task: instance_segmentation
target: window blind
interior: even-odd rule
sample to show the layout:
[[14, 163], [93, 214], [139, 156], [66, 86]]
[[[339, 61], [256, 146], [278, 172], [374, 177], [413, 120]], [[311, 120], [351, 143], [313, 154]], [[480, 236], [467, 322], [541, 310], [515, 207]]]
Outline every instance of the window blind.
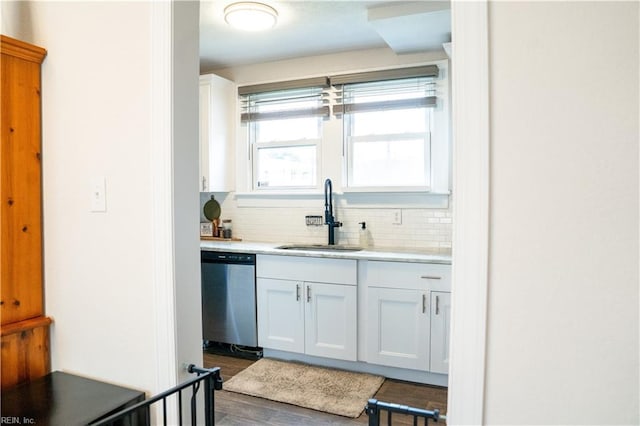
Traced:
[[241, 106], [241, 122], [247, 122], [298, 118], [305, 117], [328, 117], [330, 114], [328, 93], [329, 81], [326, 77], [238, 87]]
[[335, 116], [349, 113], [405, 109], [424, 107], [435, 107], [437, 103], [435, 91], [435, 80], [438, 75], [438, 66], [418, 67], [353, 74], [331, 77], [331, 84], [336, 87], [336, 98], [333, 110]]

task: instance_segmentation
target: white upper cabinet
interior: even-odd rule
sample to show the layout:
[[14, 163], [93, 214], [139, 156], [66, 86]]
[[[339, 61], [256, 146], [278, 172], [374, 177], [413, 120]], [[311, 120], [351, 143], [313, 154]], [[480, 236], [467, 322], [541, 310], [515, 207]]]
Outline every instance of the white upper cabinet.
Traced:
[[231, 81], [213, 74], [200, 75], [200, 89], [199, 93], [200, 107], [200, 174], [199, 191], [204, 192], [228, 192], [234, 190], [234, 159], [236, 108], [235, 84]]

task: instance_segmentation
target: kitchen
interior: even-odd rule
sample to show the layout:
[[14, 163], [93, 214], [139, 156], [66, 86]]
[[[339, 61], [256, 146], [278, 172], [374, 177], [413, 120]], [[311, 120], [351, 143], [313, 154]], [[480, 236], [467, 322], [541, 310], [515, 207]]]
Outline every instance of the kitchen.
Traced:
[[[259, 52], [264, 57], [269, 48], [269, 37], [277, 48], [279, 39], [317, 39], [319, 34], [339, 33], [341, 28], [348, 27], [354, 34], [353, 40], [341, 38], [344, 42], [365, 45], [358, 37], [367, 31], [372, 32], [370, 49], [359, 48], [355, 61], [353, 48], [339, 44], [327, 36], [320, 47], [316, 42], [315, 50], [323, 54], [310, 55], [314, 46], [302, 41], [303, 47], [290, 47], [304, 53], [293, 54], [281, 49], [281, 62], [250, 63], [245, 57], [244, 65], [219, 69], [216, 73], [232, 78], [233, 83], [208, 73], [201, 76], [201, 112], [207, 111], [201, 119], [201, 136], [207, 146], [201, 147], [201, 189], [212, 189], [214, 193], [200, 192], [205, 213], [214, 203], [217, 226], [220, 219], [232, 220], [234, 236], [239, 236], [244, 241], [225, 244], [205, 241], [200, 245], [206, 250], [231, 250], [236, 254], [255, 248], [255, 242], [271, 243], [258, 248], [257, 265], [258, 285], [258, 337], [252, 345], [259, 341], [265, 348], [265, 355], [289, 359], [296, 353], [326, 355], [311, 362], [354, 369], [370, 369], [375, 364], [395, 367], [396, 371], [387, 371], [384, 376], [424, 382], [445, 386], [448, 369], [448, 319], [444, 321], [440, 347], [429, 345], [429, 337], [435, 342], [437, 333], [429, 328], [448, 308], [450, 281], [445, 277], [438, 286], [428, 286], [428, 280], [409, 285], [413, 278], [403, 278], [402, 271], [418, 265], [404, 265], [396, 261], [450, 263], [452, 221], [449, 175], [450, 158], [449, 63], [443, 44], [450, 41], [450, 16], [448, 4], [397, 4], [351, 3], [338, 6], [326, 3], [293, 7], [289, 4], [279, 5], [288, 20], [270, 30], [246, 35], [229, 29], [221, 15], [225, 5], [218, 3], [202, 3], [201, 20], [206, 23], [201, 29], [202, 51], [207, 52], [208, 39], [218, 40], [214, 53], [200, 61], [224, 63], [226, 57], [243, 55], [237, 52]], [[238, 111], [236, 93], [275, 90], [265, 78], [269, 69], [278, 69], [278, 79], [299, 81], [322, 77], [319, 73], [331, 73], [332, 87], [347, 74], [384, 70], [388, 72], [414, 72], [421, 67], [434, 74], [422, 82], [434, 100], [434, 105], [416, 110], [401, 106], [396, 113], [388, 109], [374, 116], [376, 122], [401, 122], [411, 116], [415, 122], [430, 120], [420, 127], [428, 129], [429, 145], [421, 148], [398, 139], [397, 130], [377, 129], [376, 133], [396, 133], [389, 142], [381, 140], [392, 153], [397, 145], [411, 147], [409, 159], [395, 153], [395, 157], [384, 157], [385, 164], [373, 157], [362, 165], [349, 162], [355, 170], [342, 174], [344, 163], [342, 125], [348, 118], [335, 114], [321, 120], [322, 134], [318, 158], [308, 172], [315, 175], [308, 181], [279, 183], [274, 169], [269, 176], [262, 169], [270, 166], [257, 164], [263, 158], [260, 150], [274, 149], [274, 143], [247, 143], [247, 130], [255, 131], [252, 123], [240, 122], [240, 113], [230, 115], [229, 111]], [[269, 329], [269, 324], [306, 322], [303, 318], [296, 318], [296, 306], [278, 305], [275, 300], [280, 288], [272, 279], [280, 279], [283, 287], [297, 279], [296, 285], [311, 293], [311, 286], [301, 286], [304, 281], [319, 281], [312, 262], [300, 275], [288, 276], [266, 272], [268, 262], [282, 260], [268, 256], [286, 252], [274, 248], [284, 243], [327, 244], [327, 232], [332, 245], [334, 233], [337, 247], [365, 245], [365, 251], [338, 254], [335, 250], [331, 256], [359, 260], [353, 267], [354, 281], [339, 276], [328, 283], [344, 282], [354, 284], [352, 296], [345, 296], [344, 302], [353, 305], [344, 321], [344, 330], [334, 329], [323, 330], [322, 324], [304, 326], [309, 329], [318, 329], [320, 334], [333, 335], [342, 349], [332, 351], [326, 348], [329, 343], [296, 342], [305, 332]], [[210, 322], [227, 323], [235, 330], [244, 319], [239, 308], [247, 302], [238, 294], [236, 303], [210, 295], [205, 283], [203, 292], [208, 298], [203, 301], [205, 339], [238, 344], [242, 336], [208, 334]], [[406, 304], [406, 313], [393, 321], [382, 316], [367, 323], [367, 299], [377, 292], [379, 301], [370, 300], [369, 305], [381, 304], [381, 313], [399, 304]], [[388, 334], [402, 329], [413, 330], [392, 347], [381, 347]], [[314, 252], [294, 250], [285, 253], [302, 268]], [[270, 310], [283, 311], [293, 310], [294, 316], [286, 320], [274, 318]], [[213, 284], [207, 272], [214, 269], [210, 259], [205, 262], [203, 253], [203, 280]], [[288, 175], [304, 174], [306, 164], [282, 165], [277, 166], [294, 168]], [[450, 271], [446, 268], [436, 274], [426, 270], [416, 276], [450, 277]], [[276, 149], [291, 149], [296, 135], [275, 145]], [[242, 49], [241, 41], [251, 44], [257, 35], [265, 45]], [[350, 158], [368, 142], [346, 148]], [[307, 32], [301, 32], [301, 23], [309, 13], [315, 14], [315, 19], [307, 18]], [[295, 269], [295, 264], [273, 266], [273, 271]], [[236, 283], [231, 282], [228, 289], [220, 287], [219, 295], [231, 293]], [[398, 27], [412, 36], [398, 41]], [[423, 27], [430, 28], [429, 37], [416, 37]], [[304, 223], [315, 216], [323, 220], [316, 226]], [[361, 243], [359, 234], [373, 242], [373, 248]], [[376, 291], [365, 292], [367, 271], [370, 283]], [[395, 90], [386, 76], [385, 86], [376, 90]], [[394, 51], [383, 42], [395, 37]], [[394, 268], [401, 268], [395, 280], [388, 275]], [[364, 175], [361, 170], [374, 167], [374, 175]], [[369, 142], [366, 150], [375, 149], [381, 142]], [[394, 297], [389, 292], [389, 287], [400, 286]], [[324, 253], [315, 252], [316, 259], [328, 256], [324, 247]], [[200, 219], [207, 224], [213, 218], [204, 214]], [[238, 37], [227, 44], [219, 41], [229, 37]], [[249, 94], [241, 96], [241, 102], [250, 102]], [[336, 365], [335, 359], [353, 362]], [[423, 156], [422, 163], [415, 164], [412, 160]], [[295, 37], [287, 33], [289, 27], [294, 28]], [[384, 31], [377, 31], [380, 22], [384, 22]], [[379, 337], [381, 349], [373, 349]], [[332, 22], [333, 27], [327, 29], [323, 22]], [[216, 319], [215, 311], [227, 313]], [[235, 306], [239, 307], [236, 314], [228, 312]], [[289, 156], [297, 158], [298, 152], [290, 151]], [[376, 276], [389, 276], [381, 283]], [[341, 226], [333, 226], [335, 215]], [[329, 262], [319, 270], [331, 269]], [[439, 366], [434, 367], [438, 355], [441, 359]], [[326, 95], [330, 97], [341, 97], [341, 93]], [[304, 140], [307, 147], [313, 135]], [[416, 26], [412, 31], [406, 31], [409, 25]], [[404, 124], [405, 135], [411, 126]], [[234, 134], [236, 143], [228, 143]], [[264, 104], [270, 99], [257, 99]], [[241, 266], [234, 266], [234, 271], [240, 271]], [[414, 292], [407, 301], [407, 292]], [[367, 358], [367, 346], [372, 347]], [[446, 292], [437, 294], [436, 288]], [[274, 353], [278, 348], [285, 353]], [[306, 323], [315, 320], [307, 317]], [[329, 86], [322, 91], [332, 91]], [[312, 121], [307, 127], [315, 127]], [[373, 324], [380, 321], [377, 329]], [[413, 169], [418, 173], [407, 173]]]
[[[459, 402], [459, 423], [638, 424], [637, 344], [637, 142], [637, 107], [637, 3], [453, 2], [452, 11], [455, 58], [470, 66], [451, 70], [464, 92], [464, 124], [455, 122], [457, 180], [454, 233], [458, 278], [453, 283], [463, 286], [452, 345], [462, 331], [465, 350], [453, 355], [452, 391]], [[190, 68], [186, 75], [198, 75], [198, 64], [189, 63], [191, 39], [197, 47], [197, 15], [184, 12], [189, 3], [179, 2], [173, 12], [164, 4], [105, 2], [2, 2], [3, 33], [46, 47], [50, 51], [43, 68], [43, 113], [46, 305], [54, 321], [51, 351], [53, 366], [158, 393], [175, 383], [180, 364], [197, 358], [201, 336], [195, 325], [201, 320], [189, 301], [200, 294], [186, 285], [197, 273], [197, 230], [191, 214], [199, 203], [194, 183], [198, 181], [197, 150], [197, 121], [183, 117], [197, 117], [197, 108], [178, 96], [172, 103], [167, 56]], [[107, 176], [107, 214], [89, 213], [88, 184], [95, 175]], [[171, 31], [181, 38], [183, 48], [170, 54]], [[616, 77], [596, 88], [591, 83], [610, 73], [614, 63]], [[491, 193], [490, 212], [474, 196]], [[486, 100], [487, 114], [475, 114], [476, 99]], [[176, 147], [168, 124], [186, 121], [188, 125], [176, 128]], [[313, 203], [313, 214], [323, 214], [323, 201]], [[196, 81], [186, 98], [197, 99]], [[176, 102], [178, 118], [165, 112]], [[615, 306], [615, 315], [602, 312], [605, 306]], [[589, 103], [595, 89], [599, 103]], [[603, 137], [602, 129], [619, 129]], [[171, 15], [178, 25], [164, 24]], [[277, 81], [277, 73], [264, 78]]]

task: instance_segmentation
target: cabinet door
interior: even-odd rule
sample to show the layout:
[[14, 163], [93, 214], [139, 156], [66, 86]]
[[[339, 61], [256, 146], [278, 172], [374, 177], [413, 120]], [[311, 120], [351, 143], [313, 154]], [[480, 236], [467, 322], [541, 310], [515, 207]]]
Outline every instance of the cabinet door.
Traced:
[[209, 117], [210, 115], [211, 92], [212, 88], [211, 85], [205, 82], [201, 81], [199, 89], [199, 136], [200, 140], [199, 145], [199, 174], [200, 178], [199, 187], [199, 192], [209, 192], [209, 153], [210, 149], [209, 145], [210, 123]]
[[448, 374], [449, 366], [449, 347], [451, 299], [449, 292], [431, 292], [431, 335], [430, 358], [430, 371], [437, 373]]
[[12, 387], [20, 383], [38, 378], [47, 374], [50, 370], [49, 343], [49, 325], [52, 321], [46, 317], [40, 317], [3, 327], [1, 341], [0, 361], [2, 366], [0, 371], [2, 390]]
[[46, 52], [42, 49], [1, 35], [1, 89], [2, 97], [0, 116], [1, 147], [0, 152], [0, 233], [0, 252], [2, 256], [0, 270], [0, 317], [2, 325], [37, 317], [43, 314], [42, 241], [41, 139], [40, 64]]
[[258, 343], [261, 347], [300, 353], [304, 353], [304, 318], [303, 287], [301, 282], [277, 279], [257, 278]]
[[228, 192], [234, 189], [234, 142], [235, 134], [234, 130], [235, 116], [235, 91], [233, 82], [213, 74], [200, 75], [200, 192]]
[[429, 367], [429, 309], [426, 291], [369, 287], [368, 292], [368, 309], [367, 362], [402, 368], [406, 368], [426, 371]]
[[305, 350], [306, 354], [331, 358], [356, 361], [357, 356], [357, 286], [305, 282]]

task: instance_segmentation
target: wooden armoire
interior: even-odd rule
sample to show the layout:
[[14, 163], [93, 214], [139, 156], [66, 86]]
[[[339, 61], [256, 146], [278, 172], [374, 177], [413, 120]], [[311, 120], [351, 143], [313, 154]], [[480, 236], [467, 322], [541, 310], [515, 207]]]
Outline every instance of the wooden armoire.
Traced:
[[5, 36], [0, 36], [1, 66], [0, 112], [1, 130], [0, 169], [0, 273], [1, 281], [0, 304], [1, 356], [1, 384], [3, 389], [47, 374], [50, 370], [49, 337], [49, 325], [52, 320], [44, 315], [41, 156], [41, 65], [46, 53], [45, 49]]

